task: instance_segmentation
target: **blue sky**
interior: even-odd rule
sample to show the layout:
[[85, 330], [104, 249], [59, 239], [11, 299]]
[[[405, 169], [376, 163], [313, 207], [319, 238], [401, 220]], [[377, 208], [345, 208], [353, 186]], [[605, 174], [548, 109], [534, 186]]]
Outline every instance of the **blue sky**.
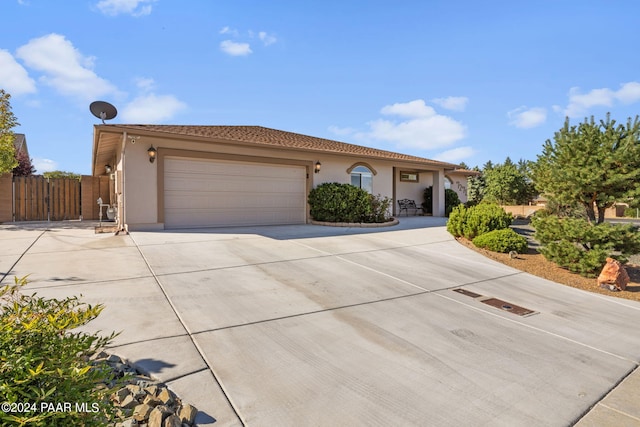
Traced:
[[431, 0], [427, 1], [329, 0], [317, 1], [171, 0], [0, 0], [0, 87], [10, 93], [13, 111], [21, 125], [14, 131], [26, 134], [29, 150], [39, 173], [55, 169], [90, 174], [93, 125], [100, 122], [89, 113], [90, 102], [103, 99], [117, 106], [118, 116], [110, 123], [194, 124], [199, 125], [258, 125], [473, 166], [507, 158], [535, 160], [543, 145], [562, 125], [567, 115], [574, 124], [591, 115], [602, 119], [608, 111], [620, 122], [640, 114], [640, 1], [481, 1]]

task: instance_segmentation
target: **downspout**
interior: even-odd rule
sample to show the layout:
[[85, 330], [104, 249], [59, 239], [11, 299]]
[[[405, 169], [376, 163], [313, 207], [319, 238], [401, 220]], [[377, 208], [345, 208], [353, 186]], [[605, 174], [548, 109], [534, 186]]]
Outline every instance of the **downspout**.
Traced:
[[118, 216], [119, 219], [118, 230], [115, 235], [117, 235], [124, 231], [125, 234], [129, 234], [126, 228], [126, 205], [125, 201], [126, 197], [125, 186], [125, 169], [126, 165], [125, 161], [125, 152], [127, 137], [127, 132], [124, 130], [123, 135], [121, 153], [122, 170], [121, 173], [121, 197], [122, 206], [120, 207], [121, 211], [121, 215]]

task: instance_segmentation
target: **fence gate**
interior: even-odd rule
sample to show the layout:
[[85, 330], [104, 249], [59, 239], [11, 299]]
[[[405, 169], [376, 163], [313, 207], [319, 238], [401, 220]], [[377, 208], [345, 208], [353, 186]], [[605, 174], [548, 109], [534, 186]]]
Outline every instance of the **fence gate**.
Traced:
[[14, 207], [14, 221], [55, 221], [79, 219], [81, 214], [81, 187], [79, 179], [65, 178], [45, 178], [41, 176], [33, 176], [29, 177], [13, 177]]

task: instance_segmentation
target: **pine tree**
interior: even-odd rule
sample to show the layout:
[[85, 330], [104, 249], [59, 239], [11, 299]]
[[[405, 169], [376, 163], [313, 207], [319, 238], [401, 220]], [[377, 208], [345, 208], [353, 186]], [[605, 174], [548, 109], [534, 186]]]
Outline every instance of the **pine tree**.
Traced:
[[585, 207], [590, 222], [602, 223], [604, 219], [604, 211], [618, 200], [640, 195], [640, 122], [638, 116], [633, 121], [629, 118], [626, 125], [619, 125], [607, 114], [606, 119], [596, 123], [593, 117], [576, 126], [570, 126], [569, 119], [565, 121], [564, 127], [554, 134], [554, 141], [548, 140], [544, 144], [542, 153], [533, 167], [533, 176], [536, 188], [550, 199], [562, 205], [568, 205], [577, 202]]

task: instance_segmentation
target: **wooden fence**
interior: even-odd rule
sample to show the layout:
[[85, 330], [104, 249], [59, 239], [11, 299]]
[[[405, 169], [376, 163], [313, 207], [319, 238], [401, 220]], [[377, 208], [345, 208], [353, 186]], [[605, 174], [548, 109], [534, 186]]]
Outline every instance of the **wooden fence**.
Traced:
[[20, 177], [13, 177], [5, 175], [0, 178], [0, 222], [39, 221], [88, 220], [98, 219], [99, 209], [96, 200], [100, 197], [107, 202], [110, 200], [110, 182], [108, 176], [95, 177], [91, 176], [82, 176], [80, 180], [69, 178], [46, 178], [42, 176]]

